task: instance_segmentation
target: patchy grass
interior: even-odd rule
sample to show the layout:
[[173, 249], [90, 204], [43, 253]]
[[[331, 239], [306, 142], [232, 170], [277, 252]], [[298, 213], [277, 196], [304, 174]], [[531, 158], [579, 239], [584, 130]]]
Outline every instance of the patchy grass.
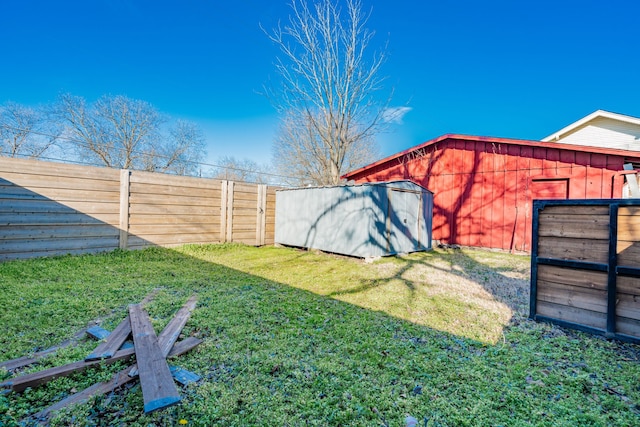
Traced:
[[[379, 260], [371, 264], [348, 258], [282, 248], [254, 248], [237, 245], [210, 245], [46, 259], [0, 264], [0, 322], [5, 332], [0, 339], [0, 360], [10, 359], [61, 342], [96, 319], [111, 330], [127, 313], [127, 304], [137, 302], [154, 289], [159, 291], [147, 308], [158, 332], [191, 294], [198, 293], [199, 303], [184, 332], [205, 339], [201, 346], [177, 360], [178, 364], [203, 376], [201, 383], [182, 389], [183, 404], [149, 415], [142, 414], [142, 396], [139, 386], [102, 397], [59, 414], [52, 425], [177, 425], [180, 419], [197, 426], [301, 425], [400, 426], [408, 413], [427, 425], [456, 426], [636, 425], [640, 423], [639, 346], [611, 342], [527, 320], [529, 258], [485, 251], [437, 251]], [[104, 366], [18, 394], [0, 396], [0, 425], [12, 425], [74, 391], [109, 377], [119, 366]], [[83, 358], [96, 343], [83, 340], [78, 347], [65, 349], [27, 372]]]

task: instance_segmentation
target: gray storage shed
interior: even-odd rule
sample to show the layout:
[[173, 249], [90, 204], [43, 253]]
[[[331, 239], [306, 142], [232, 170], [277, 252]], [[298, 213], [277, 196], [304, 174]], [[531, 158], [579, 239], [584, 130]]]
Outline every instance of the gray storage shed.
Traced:
[[278, 190], [276, 196], [275, 242], [283, 245], [317, 249], [330, 252], [365, 258], [412, 252], [431, 249], [433, 194], [428, 190], [410, 181], [400, 181], [329, 187], [316, 187]]

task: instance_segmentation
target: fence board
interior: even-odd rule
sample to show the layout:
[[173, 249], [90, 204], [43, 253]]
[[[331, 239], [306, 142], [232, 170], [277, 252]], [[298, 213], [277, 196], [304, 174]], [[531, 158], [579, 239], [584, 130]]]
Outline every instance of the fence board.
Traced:
[[595, 262], [606, 262], [608, 259], [608, 240], [579, 239], [542, 236], [539, 240], [539, 249], [538, 256], [548, 258], [553, 258], [575, 260], [591, 260]]
[[545, 207], [544, 216], [561, 215], [566, 215], [579, 216], [583, 215], [587, 216], [598, 215], [603, 215], [608, 217], [609, 213], [608, 206], [603, 205], [579, 206], [572, 205], [570, 206], [549, 206]]
[[617, 255], [618, 265], [632, 267], [640, 268], [640, 241], [631, 242], [625, 241], [618, 241], [618, 253]]
[[538, 279], [544, 281], [553, 283], [564, 284], [601, 290], [606, 292], [607, 286], [607, 274], [602, 272], [582, 270], [548, 265], [538, 265]]
[[640, 278], [632, 277], [618, 276], [617, 281], [617, 291], [620, 292], [640, 296]]
[[108, 224], [116, 226], [119, 222], [119, 214], [95, 214], [95, 217], [81, 213], [72, 212], [68, 213], [56, 213], [36, 214], [22, 213], [0, 214], [0, 224], [4, 226], [7, 225], [18, 225], [31, 226], [47, 224], [50, 225], [76, 224], [80, 225], [89, 224]]
[[134, 205], [137, 204], [162, 205], [170, 205], [189, 206], [197, 208], [205, 207], [210, 207], [217, 202], [219, 206], [219, 199], [202, 197], [197, 195], [162, 195], [148, 194], [132, 193], [130, 197], [130, 203]]
[[130, 215], [140, 215], [140, 214], [173, 216], [190, 215], [196, 213], [215, 212], [215, 207], [208, 208], [202, 207], [199, 209], [195, 209], [191, 206], [169, 205], [148, 204], [144, 205], [134, 204], [130, 206]]
[[[31, 201], [38, 201], [55, 199], [56, 201], [97, 202], [103, 203], [108, 202], [119, 203], [119, 194], [113, 190], [108, 192], [76, 189], [67, 189], [49, 188], [45, 190], [38, 187], [31, 187], [27, 192], [24, 188], [14, 184], [15, 185], [0, 185], [0, 200], [9, 199]], [[40, 193], [46, 192], [47, 196]]]
[[86, 178], [60, 177], [49, 175], [28, 175], [24, 173], [14, 173], [2, 172], [3, 179], [23, 188], [34, 188], [39, 193], [46, 195], [49, 189], [59, 190], [64, 189], [68, 190], [79, 189], [89, 189], [93, 191], [106, 192], [119, 192], [119, 179], [113, 180], [101, 180]]
[[172, 175], [140, 171], [133, 171], [131, 182], [132, 184], [155, 184], [174, 187], [182, 187], [208, 189], [213, 189], [220, 188], [221, 182], [220, 180]]
[[[640, 216], [640, 199], [535, 201], [533, 212], [533, 237], [530, 316], [535, 319], [549, 320], [564, 325], [607, 336], [640, 343]], [[593, 236], [606, 230], [606, 235], [598, 239], [579, 239], [571, 237], [588, 235]], [[555, 237], [548, 237], [549, 231], [554, 229]], [[590, 212], [592, 217], [585, 216], [583, 212]], [[601, 214], [606, 210], [606, 221]], [[575, 211], [575, 221], [571, 212]], [[584, 234], [579, 230], [584, 226]]]
[[601, 313], [606, 313], [607, 309], [607, 295], [606, 290], [588, 289], [590, 288], [571, 286], [538, 280], [538, 299], [540, 300], [572, 307], [581, 308]]
[[105, 248], [97, 247], [95, 248], [67, 249], [54, 249], [35, 251], [37, 250], [29, 250], [26, 252], [13, 252], [5, 254], [0, 254], [0, 261], [21, 260], [29, 259], [33, 258], [50, 257], [64, 255], [77, 255], [101, 253], [111, 251], [115, 248], [111, 247], [107, 247]]
[[3, 240], [28, 239], [50, 239], [80, 237], [110, 237], [119, 236], [119, 230], [107, 224], [98, 224], [94, 225], [80, 224], [82, 225], [74, 224], [70, 225], [56, 225], [52, 226], [38, 225], [34, 225], [27, 227], [4, 226], [2, 230], [2, 236]]
[[640, 215], [640, 207], [628, 206], [624, 206], [619, 208], [619, 212], [618, 213], [619, 217], [622, 216], [636, 216]]
[[0, 204], [0, 213], [18, 213], [22, 215], [33, 213], [74, 213], [78, 212], [89, 213], [112, 213], [118, 210], [119, 203], [99, 202], [65, 202], [63, 203], [55, 202], [49, 199], [44, 199], [40, 200], [3, 200]]
[[[0, 238], [2, 242], [0, 259], [4, 260], [72, 253], [90, 253], [115, 249], [136, 249], [153, 245], [172, 246], [185, 243], [214, 243], [233, 240], [255, 245], [272, 244], [275, 225], [275, 188], [252, 184], [136, 171], [127, 171], [29, 160], [0, 158]], [[126, 173], [128, 180], [123, 180]]]
[[254, 206], [256, 205], [257, 201], [257, 193], [246, 193], [238, 192], [234, 189], [235, 194], [234, 197], [234, 202], [252, 202]]
[[221, 187], [219, 182], [215, 182], [215, 187], [203, 186], [171, 186], [167, 183], [161, 184], [152, 184], [148, 183], [132, 182], [131, 185], [131, 192], [135, 194], [151, 194], [167, 196], [190, 194], [198, 194], [203, 197], [214, 198], [221, 198]]
[[0, 169], [4, 174], [14, 172], [22, 174], [35, 175], [54, 177], [70, 177], [74, 178], [79, 177], [87, 178], [97, 180], [108, 180], [119, 181], [119, 171], [115, 169], [96, 167], [92, 167], [34, 160], [0, 157]]
[[602, 226], [602, 224], [586, 222], [576, 222], [572, 223], [564, 222], [557, 222], [559, 223], [540, 224], [539, 232], [539, 236], [552, 237], [564, 237], [582, 239], [604, 240], [608, 239], [609, 231], [608, 225]]
[[568, 307], [564, 305], [542, 301], [538, 302], [538, 314], [544, 316], [578, 324], [583, 324], [587, 326], [604, 330], [606, 327], [606, 314], [574, 307]]
[[640, 336], [640, 321], [623, 317], [618, 317], [616, 323], [617, 328], [617, 332], [634, 337]]
[[178, 233], [182, 234], [205, 233], [218, 233], [218, 224], [202, 224], [192, 223], [190, 224], [177, 224], [155, 225], [140, 225], [130, 226], [130, 233], [142, 236], [153, 234], [174, 234]]
[[219, 234], [217, 233], [206, 233], [202, 234], [168, 235], [159, 234], [141, 236], [131, 235], [129, 237], [129, 248], [139, 248], [159, 245], [168, 247], [173, 246], [190, 243], [200, 243], [204, 244], [209, 243], [220, 243]]
[[35, 239], [25, 240], [0, 240], [0, 254], [21, 253], [27, 253], [31, 251], [46, 251], [92, 249], [90, 248], [107, 250], [117, 248], [119, 241], [118, 234], [111, 237], [103, 237], [95, 236], [80, 238], [54, 238], [34, 240]]
[[137, 225], [160, 225], [183, 224], [214, 224], [219, 226], [221, 218], [220, 219], [221, 214], [218, 210], [214, 210], [210, 215], [191, 215], [169, 216], [152, 215], [138, 214], [130, 218], [130, 227]]
[[236, 182], [234, 191], [236, 191], [240, 193], [243, 193], [257, 195], [258, 191], [258, 186], [254, 184], [249, 184], [240, 182]]

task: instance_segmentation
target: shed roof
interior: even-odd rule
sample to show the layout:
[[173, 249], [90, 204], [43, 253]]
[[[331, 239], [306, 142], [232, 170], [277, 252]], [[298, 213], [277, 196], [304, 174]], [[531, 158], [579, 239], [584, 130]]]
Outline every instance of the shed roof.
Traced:
[[414, 182], [410, 180], [392, 180], [394, 181], [371, 182], [366, 182], [354, 184], [344, 185], [322, 186], [297, 187], [293, 188], [284, 188], [276, 190], [277, 192], [294, 191], [310, 189], [325, 188], [355, 187], [376, 186], [385, 186], [390, 188], [403, 189], [405, 190], [410, 189], [410, 190], [418, 188], [422, 191], [426, 191], [431, 192], [431, 191], [421, 185]]
[[640, 128], [640, 118], [630, 116], [617, 113], [610, 112], [603, 110], [598, 110], [571, 124], [552, 134], [542, 139], [542, 141], [547, 142], [558, 140], [592, 122], [600, 118], [605, 118], [615, 120], [624, 123], [639, 126]]
[[340, 178], [349, 179], [352, 177], [375, 167], [400, 158], [411, 153], [450, 139], [455, 140], [486, 142], [502, 144], [558, 149], [568, 151], [586, 152], [590, 153], [610, 155], [616, 155], [633, 159], [634, 162], [640, 162], [640, 156], [637, 151], [598, 147], [567, 144], [552, 142], [515, 139], [505, 138], [477, 136], [457, 134], [446, 134], [387, 157], [358, 169], [345, 174]]

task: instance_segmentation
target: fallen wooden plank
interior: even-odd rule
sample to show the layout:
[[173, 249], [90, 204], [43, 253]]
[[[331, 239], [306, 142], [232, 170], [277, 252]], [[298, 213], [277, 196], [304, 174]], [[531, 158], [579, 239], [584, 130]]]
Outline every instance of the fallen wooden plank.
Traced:
[[127, 349], [118, 351], [109, 359], [76, 362], [69, 364], [40, 371], [12, 378], [0, 384], [0, 388], [5, 388], [15, 392], [19, 392], [24, 390], [29, 387], [34, 387], [48, 382], [54, 379], [67, 376], [73, 373], [82, 371], [88, 368], [102, 363], [107, 364], [111, 364], [117, 361], [130, 359], [135, 353], [135, 349]]
[[[6, 361], [0, 363], [0, 368], [4, 368], [10, 371], [15, 370], [30, 365], [60, 349], [67, 347], [71, 345], [76, 345], [85, 334], [88, 333], [88, 329], [83, 329], [78, 332], [70, 339], [64, 341], [57, 345], [35, 353], [31, 356], [26, 356]], [[152, 300], [160, 289], [155, 289], [144, 297], [141, 303], [143, 306]]]
[[[197, 297], [195, 296], [190, 297], [180, 310], [176, 313], [172, 319], [163, 330], [158, 338], [162, 355], [166, 357], [174, 344], [177, 340], [182, 330], [190, 317], [191, 313], [195, 307], [197, 302]], [[138, 375], [137, 369], [132, 369], [129, 375], [133, 377]]]
[[144, 403], [144, 412], [148, 413], [177, 404], [181, 399], [170, 372], [165, 356], [162, 352], [149, 317], [139, 304], [129, 306], [129, 312], [138, 368]]
[[85, 335], [86, 329], [83, 329], [78, 332], [70, 339], [64, 341], [57, 345], [35, 353], [31, 356], [20, 357], [20, 358], [10, 360], [0, 363], [0, 368], [4, 368], [10, 371], [26, 366], [30, 365], [60, 349], [73, 345], [77, 345], [78, 341]]
[[96, 347], [93, 352], [86, 357], [85, 361], [104, 359], [112, 357], [115, 353], [122, 345], [124, 343], [131, 333], [131, 324], [128, 315], [102, 343]]
[[191, 313], [195, 307], [197, 302], [197, 298], [195, 295], [190, 298], [180, 310], [176, 313], [172, 319], [163, 330], [158, 338], [158, 341], [160, 345], [161, 353], [166, 357], [177, 340], [182, 330], [190, 317]]
[[110, 334], [111, 333], [107, 330], [101, 327], [96, 325], [87, 329], [86, 333], [92, 338], [96, 340], [100, 341], [107, 338]]
[[[8, 380], [0, 384], [0, 389], [8, 389], [9, 391], [18, 392], [24, 391], [27, 387], [32, 387], [49, 382], [57, 378], [67, 376], [73, 373], [82, 371], [101, 362], [100, 360], [94, 360], [92, 361], [83, 361], [52, 368], [37, 372], [16, 377]], [[171, 341], [180, 334], [175, 333], [175, 328], [180, 328], [186, 321], [183, 310], [192, 308], [194, 303], [190, 299], [180, 311], [176, 315], [181, 312], [180, 320], [175, 322], [172, 320], [165, 328], [161, 334], [161, 343], [163, 348], [166, 348], [166, 342]], [[124, 349], [124, 348], [115, 353], [111, 358], [103, 360], [107, 365], [117, 361], [131, 358], [135, 353], [135, 348]]]
[[31, 419], [42, 422], [46, 422], [50, 414], [61, 409], [73, 404], [80, 403], [88, 401], [91, 397], [106, 394], [134, 380], [126, 374], [131, 367], [127, 367], [114, 375], [112, 379], [106, 382], [97, 383], [54, 404], [35, 414], [29, 417]]
[[173, 378], [176, 381], [183, 386], [192, 383], [198, 382], [201, 378], [200, 376], [194, 373], [179, 367], [171, 365], [168, 365]]
[[[132, 367], [128, 367], [115, 374], [110, 381], [95, 384], [56, 403], [29, 417], [31, 419], [42, 421], [46, 421], [52, 413], [68, 406], [85, 402], [92, 397], [102, 395], [110, 392], [136, 379], [126, 374]], [[167, 357], [176, 357], [189, 351], [198, 345], [203, 341], [194, 337], [190, 337], [175, 344]]]

